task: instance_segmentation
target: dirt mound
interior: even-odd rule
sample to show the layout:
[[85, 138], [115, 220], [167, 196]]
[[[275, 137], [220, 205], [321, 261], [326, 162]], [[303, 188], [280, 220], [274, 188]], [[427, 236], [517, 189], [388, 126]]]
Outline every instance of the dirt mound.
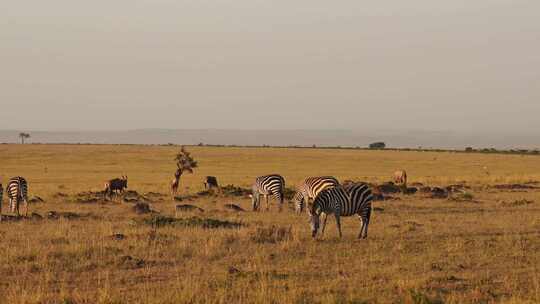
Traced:
[[534, 186], [531, 184], [498, 184], [491, 187], [498, 190], [526, 190], [539, 189], [539, 187], [535, 186]]
[[377, 191], [383, 194], [387, 194], [389, 193], [394, 194], [392, 193], [397, 193], [401, 192], [401, 187], [398, 186], [390, 182], [389, 183], [385, 183], [380, 185], [375, 186]]
[[222, 194], [228, 196], [233, 196], [242, 197], [247, 196], [252, 193], [251, 189], [244, 188], [233, 186], [235, 185], [228, 185], [221, 188], [221, 190]]
[[238, 212], [245, 212], [246, 210], [235, 204], [226, 204], [223, 206], [227, 209], [228, 209]]
[[37, 196], [34, 196], [28, 200], [28, 203], [44, 203], [44, 201], [41, 197]]
[[418, 188], [414, 187], [409, 187], [403, 190], [405, 191], [403, 193], [407, 195], [412, 195], [417, 193], [418, 192]]
[[176, 212], [196, 211], [200, 212], [204, 212], [204, 209], [200, 208], [199, 207], [187, 204], [181, 204], [176, 206], [175, 208]]
[[90, 213], [85, 213], [65, 212], [49, 211], [46, 216], [48, 220], [49, 219], [52, 220], [56, 220], [61, 218], [69, 220], [74, 220], [86, 218], [96, 218]]
[[448, 198], [449, 194], [447, 190], [443, 188], [437, 187], [433, 187], [430, 192], [429, 195], [430, 198], [437, 199], [441, 199]]
[[36, 213], [32, 213], [30, 216], [26, 217], [22, 216], [10, 215], [2, 215], [2, 222], [16, 222], [26, 220], [42, 220], [43, 218], [40, 214]]
[[145, 203], [139, 203], [136, 203], [132, 208], [133, 211], [138, 214], [146, 214], [151, 213], [153, 212], [150, 207], [149, 204]]
[[74, 199], [76, 203], [87, 204], [91, 204], [100, 202], [104, 203], [106, 201], [103, 192], [95, 192], [90, 191], [86, 192], [82, 192], [75, 195]]

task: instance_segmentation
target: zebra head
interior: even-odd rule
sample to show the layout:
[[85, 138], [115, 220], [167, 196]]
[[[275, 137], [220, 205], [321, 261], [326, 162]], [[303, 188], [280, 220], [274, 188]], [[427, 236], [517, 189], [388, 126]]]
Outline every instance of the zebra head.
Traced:
[[297, 191], [292, 199], [292, 202], [295, 207], [298, 213], [302, 211], [302, 207], [304, 207], [304, 198], [303, 194], [299, 191]]
[[315, 208], [310, 207], [312, 208], [308, 208], [309, 218], [309, 220], [311, 228], [312, 233], [312, 237], [315, 238], [319, 229], [320, 223], [320, 214], [317, 213], [315, 209]]

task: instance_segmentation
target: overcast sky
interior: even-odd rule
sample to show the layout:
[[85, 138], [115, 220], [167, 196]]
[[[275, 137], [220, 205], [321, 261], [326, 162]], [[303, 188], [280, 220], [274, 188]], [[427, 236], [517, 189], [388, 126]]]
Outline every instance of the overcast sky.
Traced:
[[534, 0], [408, 0], [336, 1], [300, 0], [100, 0], [84, 1], [62, 0], [5, 0], [0, 7], [0, 129], [54, 130], [168, 128], [269, 129], [407, 129], [536, 133], [540, 128], [540, 1]]

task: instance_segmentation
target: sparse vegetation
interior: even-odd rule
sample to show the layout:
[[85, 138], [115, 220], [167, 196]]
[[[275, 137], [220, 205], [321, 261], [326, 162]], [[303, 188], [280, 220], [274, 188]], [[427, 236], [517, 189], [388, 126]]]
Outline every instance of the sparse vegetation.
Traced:
[[[540, 211], [537, 203], [540, 198], [540, 164], [537, 157], [500, 154], [363, 150], [196, 147], [188, 148], [204, 164], [182, 183], [190, 189], [183, 197], [186, 202], [175, 203], [169, 195], [171, 157], [177, 150], [177, 146], [1, 145], [0, 150], [0, 171], [3, 176], [23, 175], [29, 179], [30, 197], [40, 197], [44, 201], [31, 205], [32, 219], [16, 220], [9, 216], [0, 225], [0, 237], [3, 245], [0, 257], [0, 303], [370, 303], [540, 303], [537, 266], [540, 262]], [[368, 240], [356, 241], [359, 226], [357, 218], [342, 218], [344, 237], [337, 240], [334, 219], [329, 216], [326, 234], [317, 240], [311, 239], [307, 217], [290, 211], [250, 212], [250, 202], [247, 194], [254, 177], [266, 173], [282, 173], [291, 189], [307, 176], [333, 174], [341, 180], [363, 181], [380, 185], [388, 181], [395, 169], [405, 167], [415, 172], [408, 184], [419, 189], [415, 194], [391, 193], [392, 198], [375, 202]], [[128, 170], [131, 190], [118, 201], [106, 201], [100, 194], [105, 179]], [[214, 175], [229, 185], [221, 195], [195, 195], [204, 188], [202, 182], [207, 175]], [[454, 198], [464, 190], [475, 203], [459, 202], [443, 198], [431, 198], [433, 188]], [[203, 213], [192, 211], [175, 215], [175, 205], [186, 203], [204, 209]], [[139, 215], [131, 210], [138, 202], [147, 204], [152, 213]], [[489, 167], [490, 175], [485, 175], [483, 167]], [[42, 170], [45, 163], [49, 172]]]

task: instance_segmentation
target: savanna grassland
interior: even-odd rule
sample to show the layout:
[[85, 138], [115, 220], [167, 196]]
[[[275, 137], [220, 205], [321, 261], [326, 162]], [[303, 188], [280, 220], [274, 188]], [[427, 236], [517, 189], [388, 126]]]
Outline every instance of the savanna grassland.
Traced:
[[[344, 237], [338, 240], [334, 219], [330, 217], [326, 234], [312, 240], [306, 215], [297, 215], [288, 208], [279, 213], [274, 202], [269, 212], [251, 212], [249, 197], [222, 194], [194, 196], [179, 202], [168, 196], [168, 185], [175, 171], [174, 156], [180, 147], [168, 146], [51, 145], [0, 145], [0, 173], [4, 186], [10, 176], [21, 175], [28, 179], [31, 197], [38, 196], [44, 201], [30, 204], [30, 211], [41, 215], [43, 219], [6, 220], [0, 223], [0, 303], [540, 303], [540, 183], [540, 157], [512, 155], [316, 149], [188, 147], [201, 166], [195, 172], [182, 177], [180, 195], [185, 197], [203, 190], [203, 176], [216, 175], [221, 184], [248, 188], [256, 176], [280, 172], [290, 188], [307, 176], [333, 175], [340, 179], [381, 183], [389, 180], [394, 170], [404, 168], [409, 173], [409, 182], [442, 187], [455, 183], [468, 186], [465, 195], [441, 199], [418, 193], [413, 195], [393, 194], [394, 199], [375, 202], [368, 240], [356, 240], [360, 226], [357, 218], [342, 218]], [[101, 191], [105, 181], [123, 174], [129, 175], [129, 188], [147, 198], [154, 213], [141, 215], [133, 212], [133, 202], [113, 201], [82, 202], [76, 199], [80, 192]], [[175, 213], [175, 204], [190, 204], [206, 210]], [[245, 213], [224, 208], [230, 202], [244, 208]], [[9, 214], [4, 197], [3, 215]], [[52, 210], [61, 216], [49, 216]]]

